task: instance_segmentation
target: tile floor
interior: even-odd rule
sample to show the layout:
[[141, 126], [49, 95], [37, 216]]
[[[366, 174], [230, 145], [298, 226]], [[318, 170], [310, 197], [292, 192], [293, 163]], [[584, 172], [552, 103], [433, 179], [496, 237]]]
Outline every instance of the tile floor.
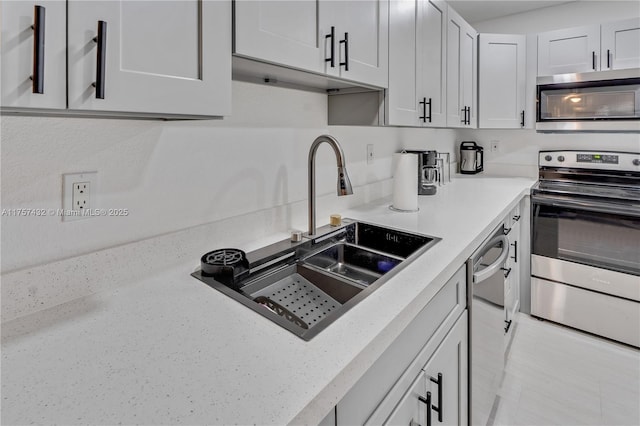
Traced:
[[494, 425], [640, 425], [640, 351], [631, 347], [622, 345], [545, 321], [541, 321], [524, 314], [519, 314], [518, 324], [509, 355], [505, 374], [499, 394], [499, 403], [494, 420]]

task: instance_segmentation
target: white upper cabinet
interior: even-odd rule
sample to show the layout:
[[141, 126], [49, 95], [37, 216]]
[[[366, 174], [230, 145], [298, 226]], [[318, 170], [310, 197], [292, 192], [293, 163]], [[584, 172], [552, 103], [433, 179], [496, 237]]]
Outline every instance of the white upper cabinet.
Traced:
[[479, 128], [524, 128], [525, 104], [526, 62], [526, 36], [522, 35], [490, 34], [479, 34]]
[[559, 30], [538, 34], [538, 76], [559, 74], [595, 71], [600, 70], [600, 25], [593, 25]]
[[542, 33], [538, 35], [538, 76], [557, 74], [586, 72], [605, 70], [635, 68], [640, 67], [640, 18], [635, 18], [599, 25], [585, 26]]
[[319, 22], [319, 0], [297, 1], [286, 0], [278, 1], [260, 1], [240, 0], [234, 2], [235, 28], [234, 54], [279, 64], [285, 64], [291, 67], [314, 72], [324, 72], [324, 65], [321, 59], [324, 54], [324, 39], [319, 40], [320, 31]]
[[66, 108], [66, 68], [65, 64], [66, 46], [66, 4], [62, 1], [6, 1], [0, 2], [0, 10], [2, 34], [1, 41], [1, 104], [3, 108], [27, 108], [60, 109]]
[[476, 128], [477, 101], [476, 88], [477, 74], [476, 70], [477, 58], [477, 50], [476, 46], [477, 32], [453, 9], [449, 6], [447, 20], [447, 96], [446, 103], [447, 117], [446, 122], [448, 127], [461, 127]]
[[390, 11], [389, 70], [389, 88], [387, 92], [387, 124], [413, 126], [446, 126], [446, 22], [447, 4], [441, 1], [413, 0], [391, 1]]
[[[346, 79], [386, 88], [388, 84], [388, 34], [389, 0], [363, 0], [333, 1], [329, 0], [320, 2], [320, 16], [322, 40], [328, 40], [323, 60], [327, 73]], [[331, 67], [325, 58], [331, 58], [331, 41], [325, 37], [331, 34], [331, 27], [335, 27], [334, 42], [335, 67]]]
[[2, 110], [9, 112], [27, 112], [24, 108], [32, 109], [35, 113], [68, 111], [85, 115], [118, 116], [137, 116], [166, 118], [186, 116], [203, 117], [229, 115], [231, 107], [231, 1], [166, 0], [146, 1], [122, 0], [100, 1], [69, 0], [57, 1], [3, 1], [0, 5], [2, 13]]
[[602, 25], [601, 30], [601, 69], [623, 69], [640, 67], [640, 18], [635, 18]]
[[324, 74], [363, 84], [386, 88], [388, 84], [388, 34], [389, 0], [352, 0], [338, 1], [328, 0], [280, 1], [258, 0], [240, 0], [235, 3], [235, 55], [296, 69]]
[[68, 95], [69, 109], [156, 114], [170, 114], [210, 116], [230, 114], [231, 101], [231, 10], [229, 2], [188, 0], [174, 1], [98, 1], [68, 0]]

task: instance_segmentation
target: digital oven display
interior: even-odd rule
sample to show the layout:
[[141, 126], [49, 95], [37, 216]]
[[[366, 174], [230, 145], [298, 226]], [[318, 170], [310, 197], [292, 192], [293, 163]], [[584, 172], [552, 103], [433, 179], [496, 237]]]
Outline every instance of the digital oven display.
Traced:
[[619, 156], [617, 155], [588, 154], [577, 154], [577, 162], [590, 163], [613, 164], [619, 164]]

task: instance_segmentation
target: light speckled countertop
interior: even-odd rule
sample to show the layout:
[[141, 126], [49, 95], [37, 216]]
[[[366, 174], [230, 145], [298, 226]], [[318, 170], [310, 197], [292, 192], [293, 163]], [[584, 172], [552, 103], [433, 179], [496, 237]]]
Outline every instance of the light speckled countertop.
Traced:
[[[529, 179], [480, 177], [460, 177], [438, 190], [438, 195], [421, 197], [419, 213], [398, 213], [388, 210], [388, 199], [343, 212], [343, 216], [440, 237], [440, 242], [307, 343], [189, 275], [198, 265], [198, 258], [126, 286], [107, 290], [2, 324], [2, 424], [257, 424], [318, 423], [354, 384], [516, 204], [535, 182]], [[283, 238], [277, 234], [270, 243]], [[241, 247], [249, 251], [258, 247]]]

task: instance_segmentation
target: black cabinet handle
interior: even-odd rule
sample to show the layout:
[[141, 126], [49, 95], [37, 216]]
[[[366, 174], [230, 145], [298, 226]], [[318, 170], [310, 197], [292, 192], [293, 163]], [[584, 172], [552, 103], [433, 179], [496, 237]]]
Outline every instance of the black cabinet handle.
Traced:
[[106, 57], [107, 21], [98, 21], [98, 25], [97, 36], [92, 40], [97, 43], [97, 52], [96, 75], [96, 81], [92, 84], [96, 89], [96, 99], [104, 99], [105, 93], [105, 79]]
[[428, 102], [426, 102], [429, 108], [429, 113], [427, 117], [426, 118], [430, 124], [432, 121], [432, 98], [429, 98]]
[[511, 244], [514, 248], [514, 256], [510, 257], [515, 260], [514, 261], [516, 264], [518, 261], [518, 241], [515, 241], [515, 242]]
[[607, 49], [607, 68], [611, 68], [610, 53], [610, 49]]
[[424, 122], [426, 122], [427, 119], [426, 114], [426, 106], [427, 100], [426, 102], [426, 97], [423, 97], [423, 100], [418, 103], [422, 106], [423, 111], [422, 116], [421, 116], [418, 118]]
[[33, 63], [33, 70], [31, 78], [32, 82], [32, 93], [44, 94], [44, 58], [45, 36], [45, 7], [34, 5], [34, 23], [31, 27], [34, 32]]
[[443, 421], [443, 377], [441, 373], [438, 373], [436, 380], [432, 376], [430, 379], [433, 383], [437, 384], [438, 388], [438, 400], [439, 406], [432, 405], [431, 408], [438, 413], [438, 421], [441, 422]]
[[344, 39], [339, 42], [340, 44], [344, 43], [345, 61], [339, 63], [340, 66], [344, 66], [345, 67], [345, 71], [349, 71], [349, 47], [348, 36], [348, 32], [345, 32], [344, 37]]
[[512, 217], [512, 219], [514, 222], [518, 222], [520, 220], [521, 216], [520, 215], [516, 215]]
[[592, 66], [593, 70], [596, 70], [596, 52], [594, 51], [592, 51]]
[[468, 106], [467, 109], [467, 120], [466, 124], [469, 125], [471, 124], [470, 119], [471, 121], [471, 106]]
[[521, 127], [525, 128], [525, 112], [523, 109], [521, 112]]
[[509, 235], [510, 231], [511, 233], [512, 228], [506, 228], [503, 230], [503, 234], [506, 235], [504, 236]]
[[426, 394], [426, 398], [419, 396], [419, 401], [424, 403], [427, 407], [427, 426], [431, 426], [431, 406], [432, 408], [431, 399], [431, 392], [427, 392]]
[[325, 58], [325, 62], [329, 62], [331, 68], [335, 68], [335, 28], [333, 25], [331, 28], [331, 32], [325, 36], [325, 40], [330, 38], [330, 56], [329, 58]]
[[504, 277], [507, 278], [510, 274], [512, 270], [512, 268], [507, 268], [509, 269], [503, 268], [500, 269], [504, 272]]
[[510, 327], [512, 324], [512, 320], [507, 321], [506, 319], [505, 322], [505, 334], [507, 333], [510, 328]]

